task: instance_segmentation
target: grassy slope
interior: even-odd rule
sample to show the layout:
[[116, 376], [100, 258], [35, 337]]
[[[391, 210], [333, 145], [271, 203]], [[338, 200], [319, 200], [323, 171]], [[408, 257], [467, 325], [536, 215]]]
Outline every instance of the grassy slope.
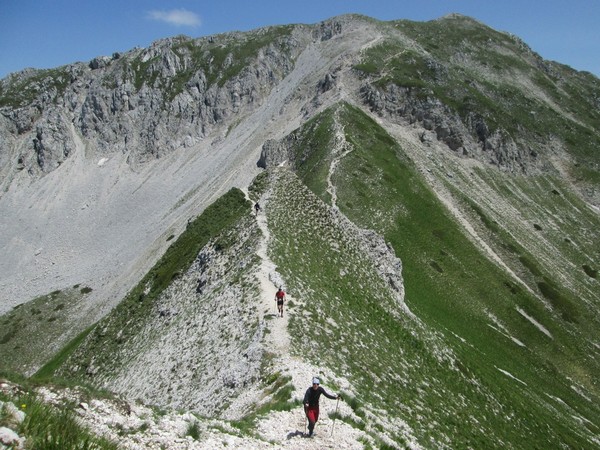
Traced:
[[53, 292], [16, 307], [0, 317], [0, 371], [8, 371], [29, 374], [52, 357], [59, 349], [50, 344], [72, 338], [78, 331], [68, 319], [76, 315], [91, 289], [86, 287], [76, 286], [68, 289]]
[[[360, 392], [360, 397], [374, 407], [383, 407], [409, 423], [423, 443], [430, 439], [450, 443], [453, 448], [471, 445], [482, 448], [498, 447], [507, 442], [516, 447], [555, 446], [560, 442], [575, 446], [590, 446], [589, 435], [599, 430], [597, 399], [598, 392], [592, 375], [598, 372], [597, 363], [578, 346], [581, 339], [593, 340], [595, 318], [588, 320], [586, 314], [580, 314], [578, 325], [543, 307], [540, 300], [521, 288], [468, 241], [437, 200], [420, 179], [398, 146], [373, 122], [357, 110], [343, 108], [346, 138], [356, 149], [342, 160], [333, 179], [337, 188], [338, 206], [356, 223], [375, 229], [385, 235], [403, 261], [407, 304], [431, 329], [441, 333], [458, 359], [454, 365], [438, 360], [428, 347], [426, 338], [409, 332], [410, 328], [387, 315], [384, 306], [358, 276], [346, 286], [339, 274], [340, 256], [325, 253], [328, 246], [313, 231], [324, 225], [315, 222], [312, 235], [309, 224], [312, 219], [302, 212], [314, 206], [287, 204], [295, 215], [284, 222], [294, 227], [286, 232], [276, 217], [273, 226], [286, 236], [273, 254], [286, 253], [278, 263], [285, 266], [296, 287], [314, 300], [316, 306], [310, 317], [319, 317], [321, 312], [333, 318], [336, 324], [352, 324], [346, 332], [335, 330], [340, 339], [331, 339], [332, 330], [319, 319], [320, 327], [312, 327], [307, 323], [296, 323], [294, 330], [300, 346], [302, 337], [313, 333], [312, 329], [321, 327], [319, 345], [312, 353], [352, 376], [359, 386], [372, 386], [383, 391], [380, 399], [372, 392]], [[551, 331], [555, 339], [548, 338], [515, 310], [518, 305]], [[568, 299], [566, 308], [582, 308], [582, 301], [560, 289]], [[315, 172], [304, 171], [306, 185], [324, 185], [313, 179]], [[589, 400], [575, 392], [572, 385], [583, 386]], [[343, 335], [358, 336], [357, 342], [345, 342]], [[504, 335], [498, 332], [498, 321], [506, 328]], [[330, 197], [322, 190], [316, 193], [326, 200]], [[507, 336], [512, 336], [526, 345], [520, 346]], [[298, 149], [304, 148], [303, 141], [298, 140]], [[331, 120], [325, 113], [323, 121]]]
[[407, 47], [403, 40], [393, 34], [385, 41], [367, 50], [356, 68], [369, 78], [373, 84], [385, 90], [390, 85], [412, 88], [412, 95], [422, 99], [436, 97], [452, 112], [459, 115], [466, 124], [477, 118], [482, 119], [491, 132], [503, 130], [522, 146], [527, 146], [538, 151], [540, 142], [558, 138], [573, 156], [575, 164], [569, 169], [578, 182], [597, 183], [600, 179], [597, 148], [600, 144], [600, 114], [594, 100], [600, 95], [600, 81], [589, 73], [577, 72], [566, 66], [544, 61], [521, 41], [506, 33], [498, 32], [465, 16], [426, 22], [399, 21], [386, 23], [403, 37], [413, 38], [417, 45]]

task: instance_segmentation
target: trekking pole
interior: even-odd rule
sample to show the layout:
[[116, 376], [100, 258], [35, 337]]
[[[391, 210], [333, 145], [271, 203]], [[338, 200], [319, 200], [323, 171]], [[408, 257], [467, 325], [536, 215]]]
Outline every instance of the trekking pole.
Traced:
[[335, 424], [335, 420], [336, 420], [338, 412], [339, 404], [340, 397], [338, 396], [336, 405], [336, 409], [334, 415], [334, 417], [332, 425], [331, 436], [333, 435], [334, 428]]
[[303, 414], [304, 430], [304, 435], [306, 435], [307, 420], [306, 411], [304, 407], [303, 406], [303, 411], [302, 409]]

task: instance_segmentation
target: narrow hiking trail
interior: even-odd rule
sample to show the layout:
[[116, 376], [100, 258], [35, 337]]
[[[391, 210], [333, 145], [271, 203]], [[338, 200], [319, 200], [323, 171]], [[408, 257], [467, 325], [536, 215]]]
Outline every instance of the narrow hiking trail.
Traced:
[[[306, 427], [306, 420], [302, 404], [304, 393], [310, 385], [313, 375], [323, 378], [322, 385], [328, 393], [337, 394], [326, 382], [335, 379], [338, 385], [341, 379], [326, 368], [314, 365], [291, 353], [291, 338], [288, 330], [289, 320], [301, 316], [302, 299], [294, 297], [294, 293], [288, 292], [287, 287], [275, 264], [269, 258], [268, 251], [271, 235], [268, 225], [268, 210], [272, 190], [268, 189], [258, 201], [262, 209], [256, 215], [257, 223], [262, 233], [257, 252], [261, 260], [260, 267], [256, 274], [261, 291], [261, 303], [259, 309], [260, 319], [265, 321], [268, 331], [265, 338], [266, 351], [273, 353], [273, 371], [289, 377], [294, 388], [291, 401], [297, 401], [298, 406], [289, 411], [274, 411], [258, 421], [256, 431], [264, 439], [275, 444], [275, 448], [286, 448], [303, 450], [332, 449], [363, 449], [364, 445], [359, 439], [368, 440], [364, 432], [358, 430], [339, 420], [333, 420], [329, 416], [337, 410], [339, 414], [347, 416], [353, 415], [351, 408], [342, 401], [331, 400], [321, 396], [320, 405], [320, 417], [315, 430], [315, 436], [311, 438], [305, 437]], [[286, 293], [283, 317], [279, 317], [275, 296], [280, 285]], [[290, 301], [294, 304], [294, 308], [287, 308]], [[340, 384], [350, 387], [347, 381]], [[306, 345], [310, 345], [311, 340], [307, 339]]]
[[[302, 350], [313, 343], [309, 335], [301, 342], [290, 334], [288, 326], [296, 320], [308, 320], [304, 315], [305, 303], [301, 292], [288, 292], [286, 284], [269, 255], [272, 238], [269, 219], [277, 208], [270, 209], [271, 195], [277, 202], [277, 197], [270, 188], [258, 201], [263, 209], [257, 214], [249, 210], [261, 232], [256, 248], [256, 254], [260, 259], [255, 271], [260, 297], [255, 305], [259, 328], [263, 328], [262, 340], [265, 377], [282, 376], [287, 387], [292, 386], [291, 394], [281, 402], [292, 406], [291, 410], [279, 411], [274, 408], [251, 420], [252, 429], [241, 431], [238, 425], [246, 416], [269, 402], [272, 394], [258, 381], [232, 399], [226, 411], [219, 415], [210, 416], [198, 415], [193, 411], [181, 409], [162, 409], [158, 414], [155, 408], [140, 402], [118, 397], [92, 398], [87, 391], [53, 386], [41, 386], [37, 391], [44, 402], [75, 411], [78, 420], [95, 434], [117, 442], [120, 448], [131, 450], [204, 450], [272, 450], [276, 449], [307, 450], [333, 449], [340, 450], [358, 450], [381, 447], [382, 442], [391, 446], [396, 443], [379, 436], [378, 430], [391, 425], [368, 411], [359, 417], [346, 402], [320, 397], [320, 415], [313, 438], [305, 437], [307, 423], [302, 403], [305, 391], [310, 387], [313, 376], [320, 376], [323, 388], [330, 394], [348, 394], [348, 398], [359, 398], [365, 389], [372, 389], [371, 385], [355, 387], [340, 373], [304, 357]], [[287, 298], [283, 317], [278, 317], [274, 293], [280, 285], [287, 291]], [[291, 173], [286, 169], [277, 169], [270, 181], [277, 187]], [[0, 379], [0, 393], [16, 392], [17, 387]], [[346, 420], [333, 419], [335, 411]], [[203, 396], [202, 386], [198, 386], [197, 395]], [[287, 302], [293, 300], [293, 308], [288, 308]], [[359, 428], [370, 430], [369, 435]]]
[[[271, 344], [269, 348], [275, 354], [280, 355], [289, 353], [290, 338], [287, 329], [288, 323], [287, 304], [292, 297], [288, 293], [285, 285], [280, 275], [277, 273], [275, 265], [268, 256], [268, 242], [270, 238], [270, 234], [267, 223], [267, 218], [264, 209], [256, 213], [257, 223], [262, 233], [262, 237], [259, 243], [257, 253], [261, 260], [260, 268], [257, 274], [260, 286], [262, 303], [259, 311], [263, 311], [262, 315], [264, 319], [270, 320], [269, 325]], [[284, 306], [283, 318], [279, 316], [275, 294], [280, 286], [286, 293]], [[259, 202], [264, 208], [269, 199], [266, 195]]]
[[330, 165], [327, 177], [327, 191], [331, 196], [331, 203], [334, 208], [337, 208], [337, 193], [335, 184], [332, 182], [332, 178], [338, 165], [344, 157], [354, 150], [353, 149], [352, 144], [346, 141], [343, 127], [340, 123], [339, 118], [339, 111], [337, 108], [335, 112], [334, 129], [334, 146], [331, 153], [334, 157]]

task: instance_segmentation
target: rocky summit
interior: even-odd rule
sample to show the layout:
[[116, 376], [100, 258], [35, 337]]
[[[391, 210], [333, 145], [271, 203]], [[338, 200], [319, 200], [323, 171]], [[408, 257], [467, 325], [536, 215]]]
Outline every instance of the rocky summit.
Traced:
[[[473, 19], [455, 14], [427, 22], [381, 21], [358, 15], [339, 16], [314, 25], [293, 24], [198, 38], [179, 36], [157, 41], [153, 45], [48, 70], [28, 69], [0, 80], [0, 372], [0, 442], [9, 448], [35, 448], [59, 432], [36, 434], [42, 419], [73, 420], [76, 442], [95, 442], [90, 448], [282, 448], [299, 449], [446, 448], [600, 448], [600, 279], [600, 79], [540, 57], [516, 36], [497, 31]], [[308, 438], [302, 398], [314, 375], [335, 399], [322, 398], [315, 435]], [[277, 310], [275, 291], [286, 291], [283, 313]]]

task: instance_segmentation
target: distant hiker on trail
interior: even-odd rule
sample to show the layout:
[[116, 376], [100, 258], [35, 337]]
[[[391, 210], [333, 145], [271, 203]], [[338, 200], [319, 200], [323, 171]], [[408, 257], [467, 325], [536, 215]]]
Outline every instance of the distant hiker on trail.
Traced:
[[319, 399], [322, 394], [331, 399], [340, 399], [341, 395], [336, 395], [328, 394], [320, 385], [320, 380], [315, 377], [312, 381], [312, 386], [307, 389], [303, 400], [305, 413], [309, 423], [308, 425], [309, 437], [313, 435], [314, 428], [319, 416]]
[[278, 312], [281, 318], [282, 316], [283, 318], [283, 306], [285, 298], [285, 293], [282, 288], [281, 286], [276, 293], [275, 296], [275, 301], [277, 302]]
[[254, 206], [255, 211], [255, 215], [259, 215], [258, 214], [261, 209], [261, 208], [258, 202], [256, 202]]

